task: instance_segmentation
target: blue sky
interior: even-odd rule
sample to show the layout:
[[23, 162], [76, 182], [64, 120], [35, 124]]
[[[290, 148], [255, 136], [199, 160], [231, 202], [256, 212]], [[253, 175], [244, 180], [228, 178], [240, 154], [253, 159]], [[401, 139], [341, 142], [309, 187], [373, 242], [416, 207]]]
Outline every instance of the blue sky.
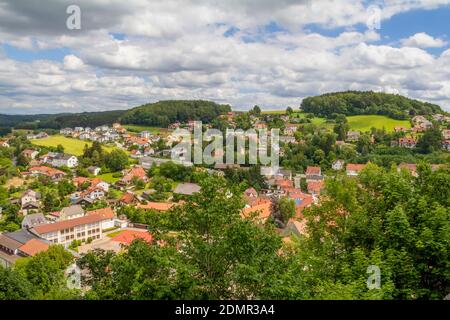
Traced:
[[[164, 99], [207, 99], [230, 104], [236, 109], [247, 109], [257, 104], [266, 109], [283, 109], [287, 106], [298, 107], [304, 97], [333, 91], [352, 90], [370, 90], [397, 93], [413, 98], [436, 103], [449, 111], [450, 105], [449, 42], [450, 0], [383, 1], [343, 0], [264, 2], [244, 1], [213, 4], [191, 0], [144, 1], [134, 0], [126, 2], [113, 0], [107, 8], [101, 0], [79, 0], [82, 30], [68, 30], [65, 26], [67, 1], [42, 0], [39, 5], [22, 0], [4, 1], [0, 16], [0, 113], [20, 113], [75, 112], [81, 110], [102, 110], [130, 108], [139, 104]], [[382, 18], [379, 29], [370, 29], [367, 24], [370, 17], [369, 6], [377, 4]]]

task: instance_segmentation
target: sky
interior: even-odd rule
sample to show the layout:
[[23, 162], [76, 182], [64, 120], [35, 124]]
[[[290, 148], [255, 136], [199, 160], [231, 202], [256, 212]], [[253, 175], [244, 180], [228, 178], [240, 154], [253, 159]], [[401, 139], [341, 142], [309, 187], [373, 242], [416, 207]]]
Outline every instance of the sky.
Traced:
[[[173, 99], [202, 99], [229, 104], [236, 110], [246, 110], [258, 104], [263, 109], [284, 109], [288, 106], [298, 109], [303, 97], [344, 90], [369, 90], [401, 94], [408, 97], [438, 104], [450, 112], [450, 0], [390, 0], [378, 1], [356, 0], [148, 0], [39, 0], [0, 0], [0, 114], [27, 114], [96, 111], [126, 109], [150, 102]], [[67, 21], [73, 22], [73, 11], [67, 12], [69, 5], [76, 5], [80, 10], [80, 29], [67, 28]]]

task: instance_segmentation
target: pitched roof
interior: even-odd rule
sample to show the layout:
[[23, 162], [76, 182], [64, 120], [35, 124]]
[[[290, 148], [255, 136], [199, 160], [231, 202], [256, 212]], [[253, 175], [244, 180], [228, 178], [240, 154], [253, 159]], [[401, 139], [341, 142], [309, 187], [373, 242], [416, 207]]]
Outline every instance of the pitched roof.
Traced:
[[26, 230], [23, 229], [12, 232], [9, 232], [2, 234], [9, 238], [21, 243], [21, 244], [25, 244], [29, 240], [37, 238], [37, 236], [33, 234]]
[[22, 246], [22, 243], [19, 242], [2, 234], [0, 234], [0, 246], [6, 247], [7, 248], [11, 250], [15, 250]]
[[115, 217], [115, 214], [112, 208], [110, 207], [105, 207], [107, 208], [98, 209], [86, 212], [87, 215], [98, 215], [104, 218], [105, 219], [111, 219]]
[[321, 168], [317, 166], [308, 166], [306, 170], [306, 174], [309, 175], [320, 175], [321, 173]]
[[178, 204], [174, 203], [166, 203], [152, 202], [148, 202], [145, 204], [141, 204], [137, 205], [137, 208], [142, 209], [152, 209], [160, 211], [167, 211], [169, 210], [174, 206]]
[[177, 185], [174, 191], [174, 193], [186, 195], [191, 195], [200, 191], [201, 187], [197, 184], [193, 183], [181, 183]]
[[37, 239], [31, 239], [19, 248], [19, 250], [26, 254], [30, 256], [33, 256], [41, 252], [46, 251], [49, 247], [50, 246], [46, 243]]
[[133, 178], [146, 179], [147, 177], [146, 173], [143, 167], [139, 166], [136, 166], [127, 171], [126, 173], [122, 179], [123, 181], [130, 182]]
[[366, 165], [367, 164], [355, 164], [349, 163], [348, 165], [347, 163], [346, 170], [355, 171], [360, 171], [364, 169]]
[[57, 231], [77, 226], [91, 223], [100, 222], [106, 219], [102, 215], [92, 214], [81, 217], [69, 220], [65, 220], [57, 222], [44, 225], [37, 226], [33, 228], [38, 234], [43, 234]]
[[79, 205], [71, 205], [73, 206], [65, 207], [61, 210], [60, 215], [64, 215], [67, 217], [69, 217], [75, 215], [84, 214], [84, 209]]
[[52, 176], [58, 174], [65, 175], [65, 172], [64, 172], [60, 170], [44, 166], [38, 166], [36, 167], [32, 167], [28, 170], [31, 172], [39, 172], [48, 176]]
[[267, 199], [261, 198], [259, 198], [258, 202], [254, 205], [250, 207], [244, 208], [241, 213], [241, 217], [246, 217], [252, 213], [253, 212], [257, 212], [258, 214], [257, 219], [264, 220], [268, 218], [271, 214], [271, 207], [272, 209], [271, 201]]
[[37, 225], [49, 223], [48, 222], [42, 213], [36, 213], [34, 214], [30, 214], [26, 215], [22, 221], [22, 227], [29, 228], [30, 228]]
[[307, 189], [311, 194], [311, 192], [320, 193], [320, 192], [325, 186], [324, 181], [322, 180], [318, 181], [308, 181], [307, 184]]
[[133, 193], [129, 192], [125, 192], [122, 196], [120, 200], [120, 202], [127, 204], [131, 204], [135, 199], [135, 195]]
[[130, 244], [136, 239], [142, 239], [145, 241], [150, 243], [152, 240], [152, 235], [145, 231], [127, 230], [125, 230], [114, 237], [110, 240], [114, 241], [129, 245]]

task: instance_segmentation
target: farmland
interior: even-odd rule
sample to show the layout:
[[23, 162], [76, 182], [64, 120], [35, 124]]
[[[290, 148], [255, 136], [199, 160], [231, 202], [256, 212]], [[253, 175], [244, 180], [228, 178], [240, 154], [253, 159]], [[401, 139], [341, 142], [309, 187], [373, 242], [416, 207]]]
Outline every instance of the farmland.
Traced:
[[371, 128], [374, 127], [378, 129], [382, 129], [384, 127], [387, 132], [391, 132], [394, 131], [394, 127], [398, 126], [402, 126], [406, 128], [410, 128], [411, 126], [409, 120], [396, 120], [385, 116], [375, 115], [358, 115], [356, 116], [349, 116], [347, 117], [349, 125], [351, 130], [358, 131], [370, 131]]
[[147, 131], [153, 134], [160, 134], [167, 133], [169, 129], [165, 128], [151, 126], [131, 125], [123, 125], [124, 128], [131, 132], [133, 132], [137, 133], [143, 131]]
[[[34, 145], [48, 147], [55, 147], [58, 145], [62, 145], [66, 153], [72, 154], [78, 156], [82, 155], [85, 144], [91, 147], [92, 143], [91, 141], [84, 141], [76, 139], [70, 138], [65, 137], [60, 135], [54, 135], [46, 138], [40, 139], [36, 139], [30, 140]], [[104, 146], [103, 148], [108, 152], [112, 151], [115, 147]]]

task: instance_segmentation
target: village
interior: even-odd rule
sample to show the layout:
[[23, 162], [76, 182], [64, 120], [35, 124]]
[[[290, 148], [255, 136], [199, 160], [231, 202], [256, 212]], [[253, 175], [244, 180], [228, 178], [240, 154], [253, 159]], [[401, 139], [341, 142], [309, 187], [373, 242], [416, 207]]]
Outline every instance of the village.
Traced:
[[[160, 199], [154, 195], [162, 190], [149, 173], [158, 167], [173, 164], [170, 159], [171, 148], [177, 141], [168, 131], [163, 135], [153, 134], [148, 131], [128, 132], [120, 123], [114, 123], [111, 127], [104, 125], [92, 129], [88, 127], [63, 128], [59, 134], [74, 139], [113, 145], [128, 154], [129, 164], [113, 175], [116, 179], [105, 181], [102, 177], [102, 167], [93, 165], [86, 167], [88, 175], [79, 176], [80, 160], [78, 156], [62, 152], [42, 152], [42, 148], [30, 146], [21, 152], [28, 164], [22, 167], [15, 197], [10, 198], [11, 203], [19, 206], [18, 214], [23, 218], [20, 229], [0, 234], [0, 260], [4, 266], [11, 266], [19, 257], [32, 256], [47, 249], [52, 244], [61, 244], [76, 255], [95, 249], [121, 251], [137, 237], [152, 242], [152, 235], [147, 231], [148, 225], [132, 221], [124, 214], [120, 214], [122, 208], [126, 206], [163, 213], [183, 203], [184, 199], [200, 191], [200, 184], [183, 181], [172, 181], [172, 186], [164, 186], [164, 197]], [[339, 171], [350, 177], [355, 177], [366, 167], [367, 163], [353, 163], [340, 159], [335, 159], [326, 173], [320, 166], [309, 165], [301, 172], [281, 167], [275, 169], [268, 167], [260, 167], [265, 186], [258, 191], [253, 187], [248, 188], [242, 193], [246, 203], [241, 213], [242, 217], [254, 216], [255, 223], [265, 223], [270, 219], [275, 219], [279, 234], [288, 242], [292, 235], [299, 237], [306, 234], [303, 210], [314, 204], [319, 205], [327, 176]], [[57, 201], [68, 204], [51, 213], [43, 204], [45, 200], [38, 190], [32, 187], [39, 178], [51, 184], [69, 183], [74, 189]], [[391, 141], [391, 147], [415, 148], [417, 136], [434, 125], [423, 116], [415, 116], [412, 120], [412, 129], [396, 126], [394, 130], [399, 137]], [[286, 114], [276, 117], [284, 123], [280, 140], [281, 144], [280, 155], [283, 156], [290, 146], [303, 143], [296, 135], [299, 119]], [[210, 175], [224, 176], [227, 170], [247, 170], [251, 168], [235, 164], [216, 164], [212, 167], [194, 166], [189, 160], [177, 165]], [[296, 210], [285, 219], [279, 217], [276, 208], [281, 199], [292, 199]], [[339, 148], [357, 143], [363, 133], [349, 130], [345, 136], [345, 141], [335, 140], [335, 146]], [[267, 129], [271, 116], [250, 115], [250, 123], [254, 129]], [[241, 114], [229, 112], [220, 117], [231, 128], [237, 128], [236, 119]], [[398, 170], [404, 169], [417, 176], [417, 164], [403, 162], [398, 165]], [[450, 129], [442, 129], [443, 148], [450, 151]], [[169, 125], [169, 130], [183, 127], [193, 131], [194, 120], [183, 124], [177, 122]], [[26, 139], [44, 139], [49, 136], [44, 132], [28, 134]], [[437, 114], [431, 120], [443, 123], [449, 122], [450, 118]], [[2, 147], [9, 148], [8, 139], [0, 141]], [[441, 165], [432, 164], [432, 169], [436, 171]], [[375, 144], [373, 134], [369, 140]]]

